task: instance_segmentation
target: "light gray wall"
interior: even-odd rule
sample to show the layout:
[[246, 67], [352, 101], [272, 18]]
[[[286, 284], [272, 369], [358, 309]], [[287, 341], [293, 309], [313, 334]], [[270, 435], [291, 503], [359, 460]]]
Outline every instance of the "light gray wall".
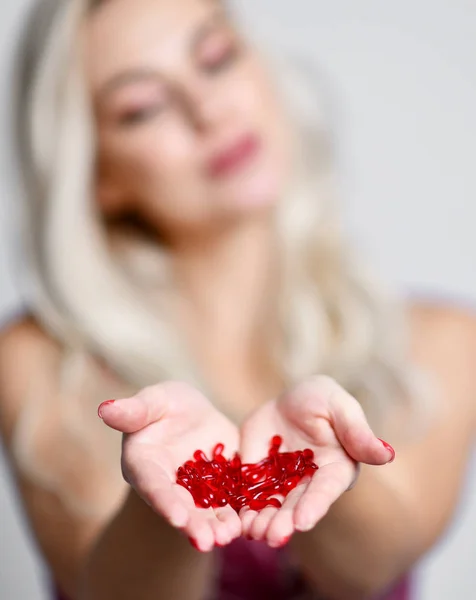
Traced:
[[[258, 26], [265, 36], [293, 50], [311, 54], [330, 76], [337, 103], [337, 123], [341, 152], [346, 217], [351, 230], [380, 269], [390, 280], [410, 290], [418, 290], [476, 302], [476, 184], [474, 162], [476, 158], [476, 2], [472, 0], [311, 0], [242, 0], [234, 2], [246, 19]], [[468, 481], [454, 524], [441, 544], [424, 560], [420, 570], [419, 600], [476, 599], [476, 581], [473, 575], [476, 552], [476, 464], [469, 468]], [[42, 572], [37, 557], [31, 552], [7, 474], [0, 457], [0, 600], [41, 600], [46, 596], [41, 592]], [[2, 177], [0, 204], [0, 314], [15, 301], [11, 245], [4, 240], [11, 227], [7, 214], [16, 200], [8, 184], [8, 151], [2, 122], [0, 126], [0, 166]], [[9, 49], [26, 0], [2, 0], [0, 30], [0, 81], [4, 83]], [[5, 98], [0, 98], [0, 117], [4, 114]]]

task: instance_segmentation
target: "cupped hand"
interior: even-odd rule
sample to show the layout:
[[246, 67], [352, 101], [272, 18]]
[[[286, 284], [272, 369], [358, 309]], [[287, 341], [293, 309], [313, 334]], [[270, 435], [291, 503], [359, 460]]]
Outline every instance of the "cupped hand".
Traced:
[[270, 438], [278, 433], [283, 439], [282, 450], [293, 451], [308, 447], [314, 451], [314, 459], [319, 468], [312, 477], [304, 479], [284, 500], [281, 508], [268, 507], [259, 512], [244, 508], [240, 513], [244, 535], [257, 540], [266, 540], [270, 546], [276, 547], [284, 544], [295, 531], [310, 531], [338, 498], [355, 483], [358, 473], [358, 463], [383, 465], [394, 459], [394, 451], [374, 435], [357, 400], [329, 377], [321, 376], [304, 381], [277, 399], [269, 402], [258, 409], [244, 422], [241, 431], [241, 451], [244, 462], [254, 462], [266, 455]]
[[241, 520], [230, 506], [205, 509], [196, 507], [191, 494], [184, 488], [176, 483], [176, 469], [192, 457], [195, 450], [201, 449], [208, 455], [218, 440], [225, 444], [225, 455], [230, 458], [239, 446], [238, 428], [221, 413], [198, 391], [185, 383], [167, 382], [146, 388], [133, 397], [104, 403], [100, 407], [100, 416], [108, 426], [123, 433], [122, 468], [125, 479], [136, 491], [142, 499], [173, 526], [183, 529], [201, 551], [209, 551], [216, 545], [224, 545], [241, 535]]

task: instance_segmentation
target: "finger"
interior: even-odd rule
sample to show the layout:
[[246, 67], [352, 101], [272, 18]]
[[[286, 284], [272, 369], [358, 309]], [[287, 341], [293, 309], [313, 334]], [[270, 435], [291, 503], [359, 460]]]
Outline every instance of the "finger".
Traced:
[[169, 395], [166, 393], [163, 385], [157, 385], [148, 387], [142, 390], [136, 395], [129, 398], [114, 400], [109, 400], [101, 404], [98, 409], [98, 414], [109, 427], [124, 433], [134, 433], [159, 420], [166, 413]]
[[130, 446], [126, 444], [123, 453], [121, 466], [125, 480], [130, 484], [141, 498], [158, 513], [176, 527], [183, 527], [188, 520], [190, 512], [195, 506], [192, 495], [184, 488], [178, 485], [157, 461], [156, 457], [149, 452], [149, 454], [136, 445]]
[[248, 534], [253, 540], [260, 541], [264, 539], [267, 530], [271, 521], [280, 509], [273, 506], [268, 506], [261, 510], [254, 519], [249, 528]]
[[192, 512], [186, 527], [184, 529], [185, 532], [191, 539], [192, 544], [201, 552], [209, 552], [215, 547], [215, 531], [213, 523], [216, 519], [212, 509], [204, 509], [196, 508]]
[[185, 530], [191, 539], [192, 544], [199, 550], [203, 552], [208, 552], [216, 545], [221, 546], [225, 546], [241, 534], [241, 522], [235, 511], [229, 506], [216, 509], [207, 509], [195, 508], [191, 512], [190, 518]]
[[297, 505], [303, 495], [309, 484], [309, 480], [305, 480], [289, 493], [283, 503], [281, 508], [277, 511], [276, 515], [272, 518], [266, 533], [266, 540], [271, 547], [279, 547], [283, 545], [295, 531], [294, 516], [294, 512]]
[[173, 526], [179, 528], [185, 527], [190, 517], [190, 514], [194, 507], [193, 500], [187, 490], [182, 487], [172, 483], [164, 476], [159, 476], [155, 481], [153, 486], [148, 487], [140, 486], [134, 486], [134, 489], [153, 510], [162, 516]]
[[229, 504], [227, 506], [215, 509], [215, 513], [218, 521], [224, 525], [226, 534], [225, 540], [222, 545], [228, 544], [234, 539], [242, 535], [242, 524], [240, 518], [234, 509]]
[[358, 401], [335, 382], [331, 387], [329, 395], [329, 409], [333, 426], [338, 439], [351, 458], [358, 462], [374, 465], [382, 465], [392, 461], [396, 455], [393, 448], [378, 438], [374, 434]]
[[242, 535], [247, 538], [250, 538], [250, 529], [252, 524], [254, 520], [257, 516], [258, 512], [249, 508], [250, 507], [246, 507], [241, 510], [239, 514], [241, 522], [242, 528]]
[[294, 522], [295, 528], [299, 531], [308, 531], [314, 527], [317, 523], [327, 512], [329, 508], [348, 488], [353, 478], [354, 471], [350, 463], [342, 462], [328, 463], [322, 467], [314, 474], [305, 491], [297, 503], [294, 512]]
[[216, 518], [209, 521], [214, 535], [214, 544], [221, 547], [225, 546], [229, 544], [231, 540], [226, 524]]

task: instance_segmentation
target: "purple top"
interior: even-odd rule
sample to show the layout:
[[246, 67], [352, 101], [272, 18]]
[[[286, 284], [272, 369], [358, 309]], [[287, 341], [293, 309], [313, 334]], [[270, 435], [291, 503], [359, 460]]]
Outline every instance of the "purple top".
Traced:
[[[262, 542], [248, 541], [241, 538], [222, 549], [222, 566], [218, 581], [216, 594], [213, 600], [325, 600], [312, 591], [297, 571], [292, 569], [287, 559], [285, 549], [279, 550], [273, 549]], [[409, 580], [406, 578], [375, 600], [410, 600]]]
[[[292, 570], [286, 559], [286, 550], [277, 550], [269, 548], [265, 543], [250, 541], [241, 538], [220, 550], [221, 566], [213, 597], [206, 600], [326, 600], [312, 592], [297, 572]], [[406, 577], [386, 593], [373, 600], [411, 600], [409, 581]], [[68, 600], [58, 593], [56, 600]]]

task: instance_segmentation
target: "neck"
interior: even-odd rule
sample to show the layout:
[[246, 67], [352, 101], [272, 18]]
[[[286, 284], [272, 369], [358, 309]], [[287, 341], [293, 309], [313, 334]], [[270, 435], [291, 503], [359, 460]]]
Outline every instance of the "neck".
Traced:
[[174, 271], [184, 308], [181, 318], [198, 342], [202, 350], [204, 346], [243, 358], [250, 355], [250, 349], [255, 347], [256, 339], [269, 321], [271, 302], [276, 280], [276, 255], [274, 231], [270, 217], [247, 223], [191, 243], [176, 245], [172, 251]]

